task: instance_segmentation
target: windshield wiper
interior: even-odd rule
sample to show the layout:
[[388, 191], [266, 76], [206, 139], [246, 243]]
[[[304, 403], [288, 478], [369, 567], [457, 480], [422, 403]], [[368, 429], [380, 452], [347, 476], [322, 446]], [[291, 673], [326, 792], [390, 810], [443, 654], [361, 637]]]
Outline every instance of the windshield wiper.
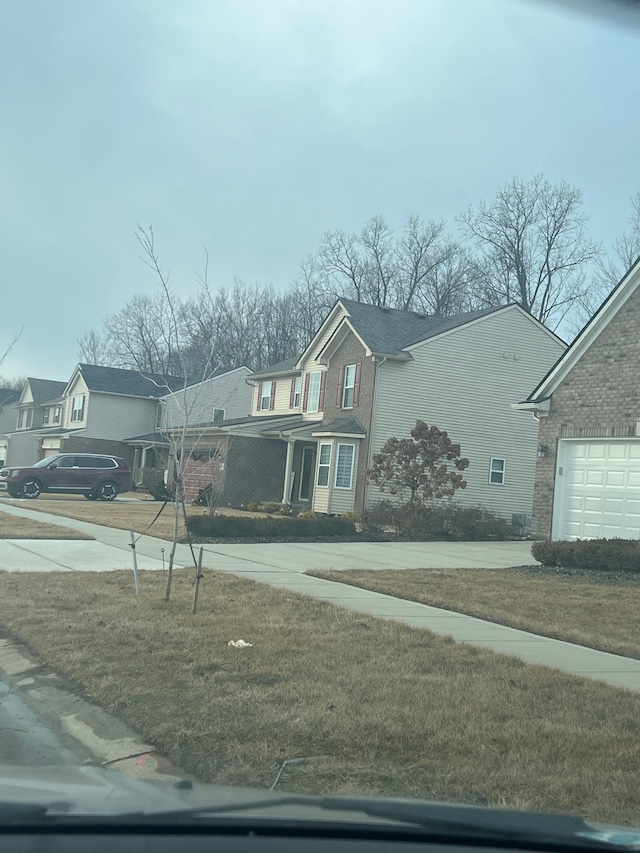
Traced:
[[167, 812], [145, 812], [144, 817], [156, 821], [176, 821], [232, 816], [240, 812], [268, 810], [288, 806], [312, 807], [324, 811], [357, 813], [428, 831], [432, 835], [455, 836], [459, 839], [506, 840], [520, 843], [564, 845], [589, 849], [603, 849], [619, 848], [640, 850], [640, 833], [631, 830], [612, 835], [599, 831], [597, 826], [587, 823], [581, 817], [492, 809], [463, 805], [344, 797], [317, 797], [301, 795], [284, 795], [279, 797], [220, 805], [191, 807]]

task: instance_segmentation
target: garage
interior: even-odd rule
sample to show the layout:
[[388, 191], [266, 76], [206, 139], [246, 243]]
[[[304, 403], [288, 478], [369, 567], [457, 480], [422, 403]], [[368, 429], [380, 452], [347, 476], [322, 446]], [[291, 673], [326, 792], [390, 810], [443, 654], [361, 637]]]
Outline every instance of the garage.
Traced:
[[603, 538], [640, 538], [640, 440], [612, 440], [560, 440], [558, 446], [558, 462], [554, 503], [553, 539]]

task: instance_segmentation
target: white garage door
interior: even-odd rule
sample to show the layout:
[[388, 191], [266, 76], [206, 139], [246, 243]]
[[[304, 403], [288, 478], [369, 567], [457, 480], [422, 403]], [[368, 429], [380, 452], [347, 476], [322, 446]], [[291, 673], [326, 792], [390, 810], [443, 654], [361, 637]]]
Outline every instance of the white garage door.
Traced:
[[640, 538], [640, 441], [566, 441], [559, 442], [553, 537], [559, 539], [596, 538]]

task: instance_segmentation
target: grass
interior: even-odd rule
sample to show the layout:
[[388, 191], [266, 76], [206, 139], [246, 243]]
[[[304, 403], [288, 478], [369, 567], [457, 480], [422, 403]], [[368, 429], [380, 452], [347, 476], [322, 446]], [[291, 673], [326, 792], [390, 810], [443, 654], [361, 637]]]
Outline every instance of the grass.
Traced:
[[[192, 572], [177, 571], [171, 604], [162, 603], [165, 579], [162, 572], [141, 573], [142, 597], [136, 602], [130, 573], [15, 575], [0, 572], [0, 624], [5, 633], [25, 643], [36, 657], [70, 681], [90, 699], [118, 716], [171, 760], [202, 781], [269, 788], [285, 758], [327, 756], [326, 760], [286, 767], [277, 788], [313, 793], [392, 795], [574, 813], [605, 821], [640, 821], [636, 779], [640, 762], [640, 695], [518, 661], [396, 623], [376, 619], [233, 576], [205, 571], [198, 615], [191, 616]], [[228, 640], [243, 638], [254, 646], [245, 650], [229, 648]]]
[[[20, 507], [111, 527], [143, 533], [162, 507], [162, 503], [151, 500], [136, 503], [124, 502], [88, 502], [81, 496], [61, 496], [54, 495], [36, 500], [6, 500], [8, 504]], [[169, 503], [147, 534], [163, 539], [172, 539], [174, 518], [173, 506]], [[187, 507], [187, 514], [201, 515], [204, 511], [202, 507]], [[187, 539], [182, 517], [179, 524], [179, 535], [181, 540]]]
[[598, 649], [640, 659], [640, 577], [592, 573], [559, 573], [555, 570], [532, 566], [509, 569], [474, 570], [312, 571], [313, 575], [410, 600], [479, 617], [494, 622]]
[[35, 522], [31, 519], [9, 515], [0, 510], [0, 539], [30, 539], [49, 540], [53, 539], [60, 540], [92, 540], [93, 537], [66, 527], [42, 522]]

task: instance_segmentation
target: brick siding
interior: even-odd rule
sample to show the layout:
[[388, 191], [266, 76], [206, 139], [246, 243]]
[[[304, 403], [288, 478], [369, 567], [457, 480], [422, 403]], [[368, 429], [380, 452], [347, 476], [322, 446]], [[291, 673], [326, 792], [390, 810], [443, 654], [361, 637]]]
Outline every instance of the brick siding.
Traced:
[[221, 502], [229, 506], [238, 507], [245, 506], [249, 501], [262, 502], [273, 500], [281, 501], [283, 495], [286, 454], [286, 442], [275, 439], [268, 439], [233, 436], [226, 456], [225, 469], [225, 484]]
[[[368, 433], [363, 438], [357, 441], [359, 448], [357, 467], [354, 473], [356, 487], [354, 508], [358, 513], [364, 509], [366, 474], [369, 453], [375, 372], [376, 366], [371, 357], [366, 357], [364, 347], [353, 333], [349, 331], [348, 335], [332, 356], [327, 373], [323, 418], [323, 423], [328, 424], [338, 418], [346, 418], [355, 417]], [[342, 366], [361, 363], [360, 389], [358, 406], [346, 410], [336, 405], [339, 371]]]
[[558, 440], [564, 437], [580, 437], [587, 438], [636, 436], [636, 424], [640, 419], [640, 288], [638, 288], [589, 348], [552, 395], [550, 414], [540, 420], [539, 444], [549, 446], [548, 456], [537, 459], [532, 529], [535, 534], [547, 537], [551, 535]]

